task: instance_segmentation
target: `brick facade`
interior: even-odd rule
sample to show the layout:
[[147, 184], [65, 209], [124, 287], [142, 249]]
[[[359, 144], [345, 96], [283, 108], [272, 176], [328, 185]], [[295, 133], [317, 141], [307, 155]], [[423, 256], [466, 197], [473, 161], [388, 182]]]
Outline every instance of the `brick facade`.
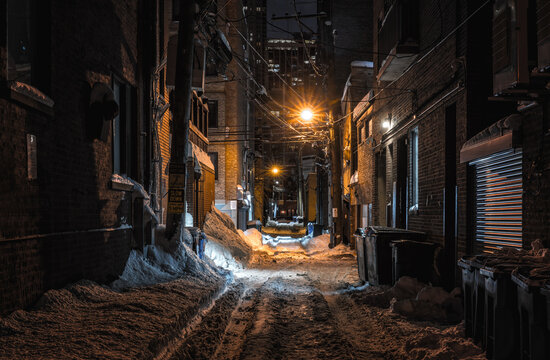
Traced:
[[[436, 1], [418, 2], [418, 54], [407, 68], [393, 80], [375, 80], [373, 87], [374, 99], [353, 118], [357, 130], [364, 126], [366, 135], [357, 146], [358, 180], [353, 193], [357, 198], [357, 204], [372, 208], [371, 215], [352, 210], [352, 216], [369, 217], [374, 225], [392, 226], [425, 232], [429, 240], [443, 245], [442, 262], [451, 265], [442, 267], [443, 281], [454, 282], [454, 264], [457, 257], [465, 253], [470, 246], [468, 240], [470, 223], [468, 218], [469, 198], [468, 165], [460, 163], [459, 156], [462, 145], [467, 139], [499, 118], [503, 110], [493, 111], [494, 107], [488, 100], [491, 84], [487, 76], [490, 72], [490, 49], [483, 34], [491, 19], [490, 7], [483, 9], [457, 30], [446, 37], [463, 19], [480, 6], [471, 2], [458, 4], [454, 1], [440, 8]], [[388, 13], [383, 1], [374, 1], [373, 13], [374, 77], [379, 79], [385, 71], [383, 66], [386, 55], [375, 51], [381, 48], [377, 26]], [[411, 133], [414, 129], [418, 134], [418, 208], [412, 208], [412, 160]], [[457, 238], [454, 238], [454, 214], [456, 208]], [[361, 219], [355, 218], [350, 224], [359, 224]], [[455, 188], [458, 193], [455, 206]], [[349, 137], [354, 134], [348, 127]], [[386, 122], [390, 128], [383, 127]]]
[[[440, 269], [443, 284], [451, 286], [459, 279], [455, 276], [457, 257], [480, 250], [475, 238], [475, 183], [472, 177], [474, 169], [466, 163], [460, 163], [460, 151], [466, 141], [501, 118], [520, 110], [523, 120], [520, 145], [523, 151], [523, 246], [528, 247], [533, 240], [538, 239], [548, 242], [549, 192], [549, 181], [547, 165], [550, 148], [548, 137], [548, 101], [544, 98], [522, 110], [513, 96], [505, 97], [499, 102], [493, 101], [491, 29], [493, 12], [492, 6], [482, 6], [476, 2], [451, 2], [442, 8], [436, 1], [418, 2], [418, 55], [395, 79], [378, 81], [373, 87], [374, 101], [366, 96], [362, 99], [370, 103], [354, 114], [356, 130], [366, 127], [366, 137], [357, 144], [358, 180], [351, 194], [357, 197], [357, 204], [372, 205], [373, 224], [400, 227], [426, 232], [428, 240], [441, 244]], [[418, 207], [413, 209], [412, 137], [413, 130], [418, 133]], [[379, 34], [375, 25], [373, 40], [374, 48], [374, 68], [379, 80], [386, 70], [383, 66], [387, 55], [380, 53]], [[382, 1], [374, 1], [374, 24], [381, 24], [389, 10]], [[344, 133], [344, 170], [346, 144], [353, 144], [353, 128], [348, 128], [347, 119], [341, 126]], [[454, 230], [456, 220], [456, 239]]]
[[[103, 1], [81, 3], [45, 1], [41, 3], [40, 33], [51, 46], [36, 65], [36, 70], [44, 81], [31, 84], [47, 96], [37, 103], [35, 95], [22, 95], [9, 89], [15, 82], [3, 82], [0, 103], [0, 169], [2, 190], [0, 194], [0, 313], [31, 305], [45, 290], [84, 278], [102, 282], [111, 281], [122, 272], [132, 244], [132, 197], [129, 192], [112, 189], [112, 135], [110, 131], [105, 141], [90, 138], [91, 130], [98, 128], [89, 117], [90, 91], [97, 81], [110, 86], [114, 78], [139, 92], [141, 88], [138, 78], [142, 55], [137, 51], [141, 32], [138, 19], [138, 0]], [[27, 134], [36, 135], [37, 179], [28, 179]], [[131, 176], [143, 183], [146, 171], [142, 152], [136, 151]], [[142, 112], [137, 109], [142, 100], [137, 97], [132, 120], [138, 134], [142, 131]], [[6, 63], [6, 36], [0, 42], [2, 62]], [[136, 149], [143, 149], [141, 136], [131, 139]], [[39, 66], [43, 62], [52, 64], [45, 70]], [[3, 14], [8, 1], [0, 1]], [[0, 32], [5, 35], [6, 27], [4, 21]], [[2, 69], [1, 77], [6, 81], [7, 73]], [[46, 104], [53, 99], [54, 106]]]

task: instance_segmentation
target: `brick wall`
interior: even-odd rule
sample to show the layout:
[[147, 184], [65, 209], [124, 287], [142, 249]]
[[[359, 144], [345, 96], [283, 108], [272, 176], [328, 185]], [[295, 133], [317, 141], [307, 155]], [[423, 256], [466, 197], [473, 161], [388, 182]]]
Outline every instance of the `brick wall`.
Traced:
[[84, 279], [93, 279], [99, 282], [109, 282], [115, 280], [118, 274], [123, 271], [129, 251], [129, 244], [127, 238], [131, 236], [131, 229], [119, 230], [55, 234], [37, 238], [0, 242], [0, 261], [3, 265], [0, 269], [0, 313], [5, 313], [14, 309], [26, 307], [36, 301], [46, 289], [61, 287], [68, 283]]
[[[131, 231], [105, 232], [97, 229], [118, 228], [124, 220], [131, 221], [131, 202], [124, 192], [112, 190], [109, 185], [112, 171], [111, 136], [105, 141], [87, 139], [89, 92], [96, 81], [111, 84], [113, 76], [133, 86], [137, 86], [136, 73], [138, 65], [137, 39], [138, 29], [138, 0], [103, 0], [91, 2], [51, 2], [50, 15], [51, 47], [50, 51], [51, 71], [44, 76], [50, 79], [50, 85], [43, 89], [55, 103], [51, 113], [14, 101], [3, 90], [0, 102], [0, 156], [3, 160], [0, 165], [2, 189], [0, 193], [0, 252], [1, 260], [0, 273], [1, 313], [32, 304], [43, 291], [83, 277], [101, 282], [111, 280], [122, 271], [131, 246]], [[27, 180], [26, 134], [34, 134], [37, 138], [38, 179]], [[5, 57], [5, 44], [0, 43], [4, 47], [1, 53]]]
[[550, 245], [550, 139], [549, 135], [550, 125], [550, 104], [546, 101], [540, 106], [524, 114], [523, 129], [523, 223], [523, 246], [528, 248], [533, 240], [540, 239], [548, 248]]
[[[479, 130], [497, 120], [503, 111], [494, 107], [488, 100], [491, 83], [487, 75], [491, 70], [490, 53], [482, 49], [490, 49], [490, 38], [478, 35], [484, 30], [491, 18], [491, 10], [485, 9], [440, 44], [440, 39], [450, 32], [466, 16], [479, 7], [474, 2], [458, 3], [454, 1], [443, 4], [436, 1], [419, 2], [420, 53], [414, 64], [394, 83], [386, 82], [375, 83], [377, 98], [372, 106], [358, 121], [372, 129], [372, 139], [358, 146], [358, 163], [359, 182], [357, 189], [359, 202], [365, 204], [372, 203], [374, 224], [385, 225], [386, 203], [397, 204], [396, 213], [402, 212], [401, 220], [396, 225], [408, 223], [408, 229], [426, 232], [429, 240], [454, 248], [452, 239], [444, 234], [445, 204], [454, 205], [454, 197], [449, 195], [457, 185], [458, 256], [464, 254], [471, 246], [471, 233], [468, 211], [470, 207], [468, 169], [467, 165], [459, 162], [460, 149], [465, 141]], [[418, 212], [407, 211], [411, 204], [411, 173], [410, 130], [418, 128], [419, 139], [418, 156]], [[375, 1], [373, 11], [375, 31], [383, 8], [383, 1]], [[399, 207], [399, 198], [406, 195], [399, 192], [399, 184], [407, 182], [402, 189], [409, 189], [408, 198], [403, 209]], [[399, 155], [406, 151], [406, 175], [398, 170]], [[378, 69], [385, 55], [374, 53], [374, 68]], [[452, 106], [456, 107], [456, 116], [448, 119], [447, 110]], [[376, 30], [373, 37], [374, 50], [378, 49], [378, 38]], [[383, 121], [391, 121], [391, 129], [383, 129]], [[380, 187], [379, 178], [385, 180], [385, 193]], [[443, 252], [450, 257], [454, 249], [448, 248]], [[397, 199], [393, 198], [394, 182], [397, 186]], [[454, 154], [454, 158], [450, 159], [446, 154]]]

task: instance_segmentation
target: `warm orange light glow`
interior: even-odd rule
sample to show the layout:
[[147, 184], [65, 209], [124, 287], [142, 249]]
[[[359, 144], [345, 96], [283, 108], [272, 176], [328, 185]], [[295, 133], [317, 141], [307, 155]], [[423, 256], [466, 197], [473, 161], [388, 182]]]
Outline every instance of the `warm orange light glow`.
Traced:
[[277, 167], [273, 167], [272, 169], [272, 173], [274, 174], [278, 174], [279, 173], [279, 169]]
[[312, 120], [313, 116], [313, 113], [311, 109], [307, 108], [303, 110], [302, 110], [301, 114], [301, 118], [306, 121], [308, 121]]

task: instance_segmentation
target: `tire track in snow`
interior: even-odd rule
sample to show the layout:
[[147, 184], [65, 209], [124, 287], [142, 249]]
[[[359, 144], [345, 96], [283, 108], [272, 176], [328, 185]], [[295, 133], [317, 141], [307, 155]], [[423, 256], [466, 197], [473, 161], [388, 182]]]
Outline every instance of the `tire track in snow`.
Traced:
[[179, 334], [166, 343], [157, 353], [157, 355], [152, 359], [157, 360], [169, 360], [174, 354], [186, 337], [196, 329], [201, 323], [204, 317], [215, 305], [218, 299], [219, 299], [229, 290], [229, 285], [233, 280], [232, 278], [228, 278], [224, 285], [220, 289], [211, 299], [202, 306], [200, 308], [196, 315], [188, 321], [187, 325], [180, 330]]
[[212, 357], [214, 359], [237, 359], [241, 353], [245, 339], [245, 335], [252, 327], [255, 316], [258, 312], [257, 309], [260, 298], [260, 291], [257, 290], [259, 286], [255, 286], [246, 290], [243, 294], [231, 315], [231, 319], [215, 352]]
[[328, 305], [321, 293], [311, 283], [309, 279], [295, 279], [291, 280], [279, 277], [271, 279], [262, 286], [261, 293], [261, 300], [257, 309], [258, 312], [253, 327], [248, 331], [240, 359], [353, 359], [348, 350], [348, 344], [341, 337]]
[[183, 339], [170, 359], [210, 359], [216, 350], [223, 337], [226, 327], [231, 319], [232, 311], [238, 304], [244, 291], [244, 286], [241, 282], [230, 286], [227, 292], [217, 300], [213, 307], [204, 315], [199, 325]]

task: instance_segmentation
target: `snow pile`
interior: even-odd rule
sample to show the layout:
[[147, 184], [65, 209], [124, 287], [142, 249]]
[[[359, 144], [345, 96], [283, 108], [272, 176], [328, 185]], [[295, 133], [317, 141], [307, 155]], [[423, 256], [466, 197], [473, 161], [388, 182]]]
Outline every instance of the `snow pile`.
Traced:
[[177, 337], [199, 311], [208, 304], [223, 287], [225, 282], [221, 277], [214, 278], [210, 277], [189, 275], [177, 280], [145, 287], [135, 288], [125, 292], [117, 292], [89, 281], [80, 281], [65, 288], [47, 291], [32, 310], [20, 310], [0, 319], [0, 359], [151, 359], [155, 357], [165, 344]]
[[298, 222], [300, 221], [294, 222], [295, 221], [285, 222], [279, 222], [275, 220], [269, 220], [266, 222], [266, 226], [276, 228], [282, 230], [286, 230], [297, 231], [301, 228], [303, 227], [303, 222]]
[[213, 261], [215, 265], [225, 269], [234, 271], [243, 268], [242, 264], [241, 264], [234, 259], [229, 249], [218, 243], [214, 241], [207, 241], [205, 248], [205, 253], [206, 257]]
[[384, 308], [390, 307], [391, 311], [416, 320], [429, 320], [444, 323], [457, 323], [463, 318], [463, 309], [460, 294], [460, 289], [456, 288], [450, 294], [441, 288], [429, 286], [420, 282], [414, 278], [404, 276], [399, 279], [393, 287], [389, 288], [380, 287], [374, 288], [366, 293], [355, 293], [353, 296], [357, 302]]
[[305, 236], [301, 242], [301, 244], [308, 254], [309, 255], [316, 254], [322, 252], [326, 252], [329, 248], [330, 238], [330, 234], [323, 234], [316, 237], [311, 237]]
[[475, 345], [471, 340], [464, 337], [463, 323], [443, 330], [433, 327], [425, 327], [407, 339], [399, 354], [406, 359], [419, 359], [428, 360], [451, 359], [485, 360], [486, 356], [482, 349]]
[[[325, 234], [315, 237], [310, 234], [299, 238], [295, 238], [288, 236], [281, 236], [273, 237], [266, 234], [262, 234], [262, 243], [265, 245], [257, 250], [264, 251], [268, 253], [293, 255], [295, 257], [301, 257], [305, 258], [312, 257], [319, 259], [335, 257], [351, 257], [355, 256], [353, 251], [346, 246], [341, 244], [333, 248], [329, 248], [330, 240], [330, 234]], [[254, 237], [253, 241], [257, 243], [259, 240], [259, 232], [251, 232]]]
[[246, 230], [243, 234], [245, 237], [245, 241], [254, 249], [259, 249], [263, 247], [263, 237], [261, 233], [261, 232], [254, 228], [253, 228]]
[[[206, 253], [219, 260], [223, 257], [224, 261], [215, 264], [221, 266], [222, 262], [227, 263], [233, 260], [243, 265], [247, 265], [250, 259], [252, 249], [238, 232], [231, 218], [214, 207], [206, 216], [204, 226], [204, 231], [208, 238], [206, 246]], [[215, 242], [218, 246], [213, 245]]]
[[110, 285], [113, 290], [122, 291], [132, 288], [147, 286], [171, 281], [189, 274], [208, 277], [216, 278], [223, 274], [211, 264], [200, 259], [192, 250], [189, 245], [192, 240], [191, 236], [188, 230], [181, 227], [172, 240], [166, 241], [163, 237], [157, 240], [158, 245], [149, 245], [145, 247], [143, 254], [135, 250], [131, 251], [122, 275]]
[[135, 250], [133, 250], [129, 257], [122, 275], [111, 284], [111, 288], [118, 291], [122, 291], [131, 288], [153, 285], [153, 284], [167, 282], [173, 280], [178, 277], [163, 271], [159, 268], [155, 266], [146, 258], [142, 254]]

